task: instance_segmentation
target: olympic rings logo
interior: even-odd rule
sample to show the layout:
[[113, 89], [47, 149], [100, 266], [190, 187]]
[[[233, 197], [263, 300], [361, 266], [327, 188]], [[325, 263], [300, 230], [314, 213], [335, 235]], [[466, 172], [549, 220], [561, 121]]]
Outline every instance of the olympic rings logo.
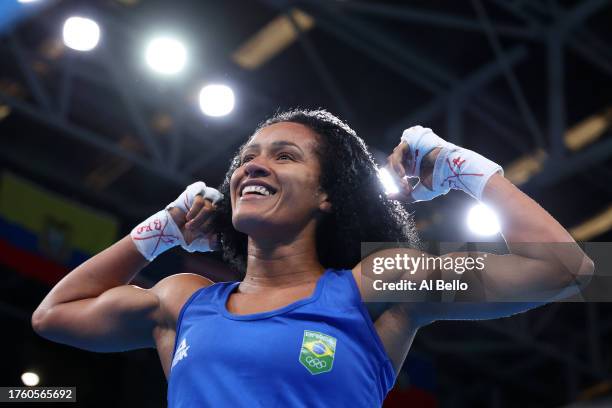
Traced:
[[307, 364], [311, 367], [317, 368], [318, 369], [322, 369], [326, 367], [327, 366], [326, 362], [317, 358], [311, 356], [307, 356], [305, 360]]

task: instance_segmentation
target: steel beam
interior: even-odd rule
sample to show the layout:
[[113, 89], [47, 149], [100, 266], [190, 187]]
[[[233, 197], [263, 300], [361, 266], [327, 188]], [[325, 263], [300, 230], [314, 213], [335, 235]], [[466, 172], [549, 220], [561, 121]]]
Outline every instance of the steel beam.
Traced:
[[490, 0], [494, 3], [501, 8], [504, 9], [517, 17], [521, 19], [528, 24], [530, 28], [538, 31], [541, 29], [540, 22], [528, 13], [521, 9], [521, 3], [515, 2], [513, 3], [506, 0]]
[[472, 105], [467, 105], [466, 110], [481, 121], [493, 131], [495, 136], [503, 139], [506, 143], [514, 148], [519, 152], [526, 155], [532, 151], [526, 144], [517, 139], [517, 133], [509, 129], [500, 123], [498, 118], [490, 114], [483, 110], [473, 108]]
[[72, 94], [73, 77], [71, 65], [73, 64], [68, 64], [67, 68], [63, 70], [61, 76], [60, 91], [58, 103], [58, 113], [61, 118], [66, 118], [70, 109], [70, 102]]
[[[315, 12], [318, 22], [323, 22], [323, 24], [337, 33], [338, 27], [348, 29], [354, 34], [365, 36], [360, 41], [348, 34], [341, 39], [351, 38], [353, 42], [357, 41], [357, 46], [361, 45], [363, 51], [367, 51], [362, 45], [369, 41], [373, 41], [378, 51], [385, 50], [399, 60], [404, 60], [405, 64], [411, 64], [422, 70], [422, 74], [414, 73], [412, 68], [407, 65], [399, 69], [414, 83], [424, 85], [427, 90], [438, 93], [446, 87], [453, 87], [463, 81], [458, 79], [444, 68], [433, 63], [409, 50], [403, 45], [390, 38], [379, 33], [364, 22], [357, 19], [333, 15], [333, 22], [328, 24], [324, 22], [326, 16], [317, 9]], [[329, 4], [320, 0], [310, 0], [309, 3], [319, 4], [324, 9], [330, 10]], [[481, 99], [488, 104], [498, 104], [493, 99], [482, 96]], [[446, 105], [439, 104], [430, 111], [434, 113]], [[476, 105], [471, 108], [483, 110]], [[269, 3], [276, 1], [264, 0]], [[375, 57], [376, 54], [369, 54]]]
[[551, 29], [548, 34], [547, 43], [548, 93], [548, 121], [549, 139], [551, 154], [554, 158], [561, 158], [564, 154], [564, 144], [563, 139], [566, 126], [564, 72], [564, 65], [562, 35], [560, 31], [556, 29]]
[[130, 91], [130, 86], [124, 78], [124, 72], [118, 64], [120, 63], [118, 59], [112, 57], [107, 51], [101, 59], [110, 73], [115, 84], [114, 88], [118, 91], [125, 107], [128, 115], [135, 127], [136, 133], [151, 155], [156, 162], [163, 163], [164, 159], [159, 144], [156, 140], [144, 118], [133, 95]]
[[490, 20], [485, 8], [480, 0], [472, 0], [472, 4], [477, 14], [480, 21], [484, 28], [490, 45], [503, 70], [504, 75], [521, 114], [525, 122], [535, 141], [536, 146], [540, 148], [544, 148], [544, 142], [542, 134], [532, 110], [522, 90], [518, 80], [511, 67], [506, 62], [504, 58], [504, 51], [501, 44], [494, 27]]
[[[472, 32], [483, 32], [483, 28], [477, 21], [459, 16], [437, 12], [421, 10], [407, 6], [398, 6], [375, 3], [369, 3], [350, 1], [352, 2], [336, 2], [335, 6], [343, 9], [373, 16], [414, 23], [445, 28], [462, 30]], [[529, 40], [537, 40], [537, 34], [531, 28], [514, 25], [495, 23], [495, 28], [498, 33], [505, 36]]]
[[434, 81], [416, 73], [406, 67], [404, 63], [395, 58], [390, 54], [379, 48], [357, 38], [334, 21], [328, 16], [317, 14], [315, 10], [317, 24], [324, 30], [350, 46], [362, 52], [374, 60], [392, 71], [408, 80], [415, 85], [434, 94], [440, 94], [444, 89], [442, 85]]
[[189, 163], [182, 167], [181, 171], [187, 174], [194, 174], [198, 172], [212, 160], [217, 158], [228, 151], [230, 145], [235, 143], [240, 139], [244, 139], [245, 135], [249, 135], [256, 129], [245, 126], [242, 126], [242, 131], [237, 130], [235, 135], [229, 136], [223, 141], [226, 143], [218, 143], [207, 148], [200, 160]]
[[31, 61], [26, 56], [15, 33], [11, 33], [9, 36], [9, 42], [11, 50], [15, 56], [18, 65], [25, 77], [26, 82], [37, 103], [45, 110], [50, 111], [52, 108], [49, 96], [31, 66]]
[[603, 57], [602, 53], [593, 49], [593, 47], [584, 46], [582, 42], [574, 37], [567, 39], [567, 43], [572, 50], [593, 65], [597, 67], [607, 74], [612, 77], [612, 62]]
[[561, 21], [556, 24], [559, 29], [563, 31], [569, 30], [580, 24], [593, 14], [603, 7], [610, 4], [610, 0], [582, 0], [573, 8], [562, 17]]
[[448, 99], [446, 113], [447, 111], [447, 126], [445, 138], [450, 142], [459, 145], [463, 145], [463, 120], [462, 122], [464, 99], [458, 95], [453, 95]]
[[[439, 96], [417, 111], [412, 113], [408, 118], [405, 118], [389, 126], [385, 138], [387, 141], [397, 137], [403, 129], [417, 123], [427, 121], [442, 108], [446, 106], [446, 101], [454, 95], [461, 95], [466, 98], [492, 80], [497, 77], [502, 69], [497, 61], [493, 61], [484, 65], [464, 79], [460, 81], [450, 90]], [[527, 55], [527, 51], [525, 47], [519, 46], [508, 51], [504, 56], [504, 60], [511, 66], [516, 64], [523, 60]]]
[[[612, 55], [608, 46], [594, 35], [585, 27], [577, 27], [581, 22], [602, 7], [606, 6], [610, 1], [597, 1], [584, 2], [570, 11], [559, 9], [558, 3], [555, 11], [555, 15], [559, 20], [556, 26], [562, 33], [572, 28], [576, 31], [575, 35], [565, 39], [568, 47], [594, 65], [598, 67], [608, 74], [612, 75], [612, 62], [604, 57]], [[498, 5], [526, 22], [543, 37], [546, 38], [548, 29], [540, 22], [528, 13], [522, 10], [521, 6], [518, 2], [512, 3], [502, 0], [492, 0]], [[535, 6], [537, 2], [529, 2], [528, 5]]]
[[[341, 18], [330, 13], [325, 14], [316, 9], [314, 13], [320, 26], [334, 34], [342, 40], [361, 50], [371, 57], [384, 64], [415, 84], [437, 95], [441, 94], [447, 87], [451, 88], [462, 82], [446, 69], [423, 59], [423, 57], [415, 54], [394, 40], [377, 33], [365, 23], [348, 18]], [[492, 107], [507, 113], [507, 108], [499, 106], [496, 100], [485, 95], [476, 98], [477, 104], [471, 104], [469, 109], [480, 111], [481, 116], [486, 116], [483, 106]], [[316, 3], [329, 10], [328, 4], [318, 0], [312, 0], [307, 3]], [[444, 104], [433, 107], [431, 114], [436, 113], [448, 105]], [[418, 74], [409, 64], [416, 64], [425, 74]], [[364, 29], [368, 36], [358, 39], [355, 34], [364, 35]], [[276, 0], [263, 0], [267, 3], [278, 4]], [[368, 45], [369, 41], [375, 41], [374, 47]], [[401, 65], [401, 57], [406, 62]], [[389, 58], [388, 54], [392, 54], [394, 58]], [[383, 52], [387, 48], [387, 53]], [[433, 79], [429, 78], [433, 75]]]
[[285, 15], [290, 22], [300, 44], [317, 75], [321, 80], [330, 96], [331, 96], [336, 103], [342, 115], [346, 120], [351, 121], [355, 118], [349, 104], [337, 85], [336, 82], [327, 68], [305, 32], [300, 29], [291, 12], [285, 12]]
[[180, 161], [184, 139], [182, 130], [183, 122], [186, 112], [186, 107], [176, 108], [172, 117], [173, 122], [172, 124], [172, 128], [169, 134], [170, 138], [170, 147], [167, 161], [170, 168], [177, 171], [179, 168]]
[[179, 185], [182, 187], [190, 183], [191, 178], [183, 174], [177, 173], [147, 159], [122, 149], [118, 146], [112, 143], [107, 142], [105, 138], [88, 130], [72, 124], [68, 122], [55, 113], [47, 112], [4, 93], [0, 92], [0, 100], [20, 112], [34, 119], [63, 131], [66, 136], [87, 144], [122, 158], [140, 167], [152, 172], [161, 178]]
[[431, 78], [441, 84], [447, 84], [453, 82], [455, 79], [447, 70], [429, 60], [428, 58], [413, 51], [404, 44], [391, 37], [381, 33], [381, 31], [361, 19], [354, 17], [350, 17], [337, 13], [333, 12], [333, 8], [327, 0], [310, 0], [309, 3], [318, 4], [319, 14], [323, 9], [330, 15], [338, 25], [343, 26], [351, 31], [354, 36], [360, 37], [362, 41], [367, 41], [401, 61], [415, 69], [421, 71], [421, 75]]
[[529, 190], [537, 187], [553, 185], [567, 178], [576, 173], [598, 164], [612, 157], [612, 138], [607, 138], [584, 150], [580, 153], [561, 159], [551, 158], [545, 162], [543, 171], [537, 174], [528, 181], [522, 188]]

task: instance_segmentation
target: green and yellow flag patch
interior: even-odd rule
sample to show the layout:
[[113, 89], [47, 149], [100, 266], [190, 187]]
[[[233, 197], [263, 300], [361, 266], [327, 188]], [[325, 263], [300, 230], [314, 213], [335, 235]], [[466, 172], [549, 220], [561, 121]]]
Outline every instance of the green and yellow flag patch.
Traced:
[[313, 375], [319, 374], [331, 371], [334, 359], [337, 339], [331, 336], [318, 332], [305, 330], [303, 338], [299, 360], [302, 365]]

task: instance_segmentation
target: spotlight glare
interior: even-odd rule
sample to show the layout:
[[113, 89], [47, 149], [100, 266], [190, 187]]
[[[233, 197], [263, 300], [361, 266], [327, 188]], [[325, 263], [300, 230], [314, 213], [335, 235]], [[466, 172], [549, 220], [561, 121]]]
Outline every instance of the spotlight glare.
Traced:
[[65, 22], [63, 28], [63, 36], [64, 44], [70, 48], [79, 51], [89, 51], [96, 47], [100, 38], [100, 29], [98, 24], [94, 21], [90, 19], [81, 17], [70, 17]]
[[479, 235], [488, 236], [496, 234], [500, 231], [500, 227], [497, 215], [488, 207], [483, 204], [478, 204], [473, 207], [470, 210], [467, 217], [467, 223], [470, 230]]
[[39, 377], [36, 373], [32, 372], [26, 372], [22, 374], [21, 379], [24, 385], [29, 386], [35, 386], [39, 384]]
[[394, 194], [399, 192], [399, 189], [396, 184], [391, 175], [387, 169], [383, 167], [378, 170], [378, 175], [379, 179], [383, 185], [384, 189], [387, 194]]
[[33, 3], [38, 1], [40, 0], [18, 0], [19, 3]]
[[146, 48], [145, 57], [146, 61], [151, 69], [161, 74], [168, 75], [175, 74], [181, 71], [186, 64], [187, 56], [187, 52], [185, 46], [179, 41], [175, 39], [167, 37], [159, 37], [150, 41]]
[[213, 84], [202, 87], [199, 96], [199, 101], [200, 107], [203, 113], [209, 116], [218, 117], [227, 115], [233, 110], [235, 102], [234, 94], [231, 88], [225, 85]]

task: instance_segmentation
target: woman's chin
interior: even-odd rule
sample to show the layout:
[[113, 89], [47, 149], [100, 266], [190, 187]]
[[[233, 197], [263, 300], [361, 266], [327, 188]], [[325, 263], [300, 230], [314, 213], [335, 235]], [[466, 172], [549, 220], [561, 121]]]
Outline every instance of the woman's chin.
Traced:
[[275, 224], [256, 214], [237, 214], [233, 216], [232, 221], [234, 228], [238, 231], [251, 236], [264, 234], [268, 231], [273, 230], [275, 226]]

